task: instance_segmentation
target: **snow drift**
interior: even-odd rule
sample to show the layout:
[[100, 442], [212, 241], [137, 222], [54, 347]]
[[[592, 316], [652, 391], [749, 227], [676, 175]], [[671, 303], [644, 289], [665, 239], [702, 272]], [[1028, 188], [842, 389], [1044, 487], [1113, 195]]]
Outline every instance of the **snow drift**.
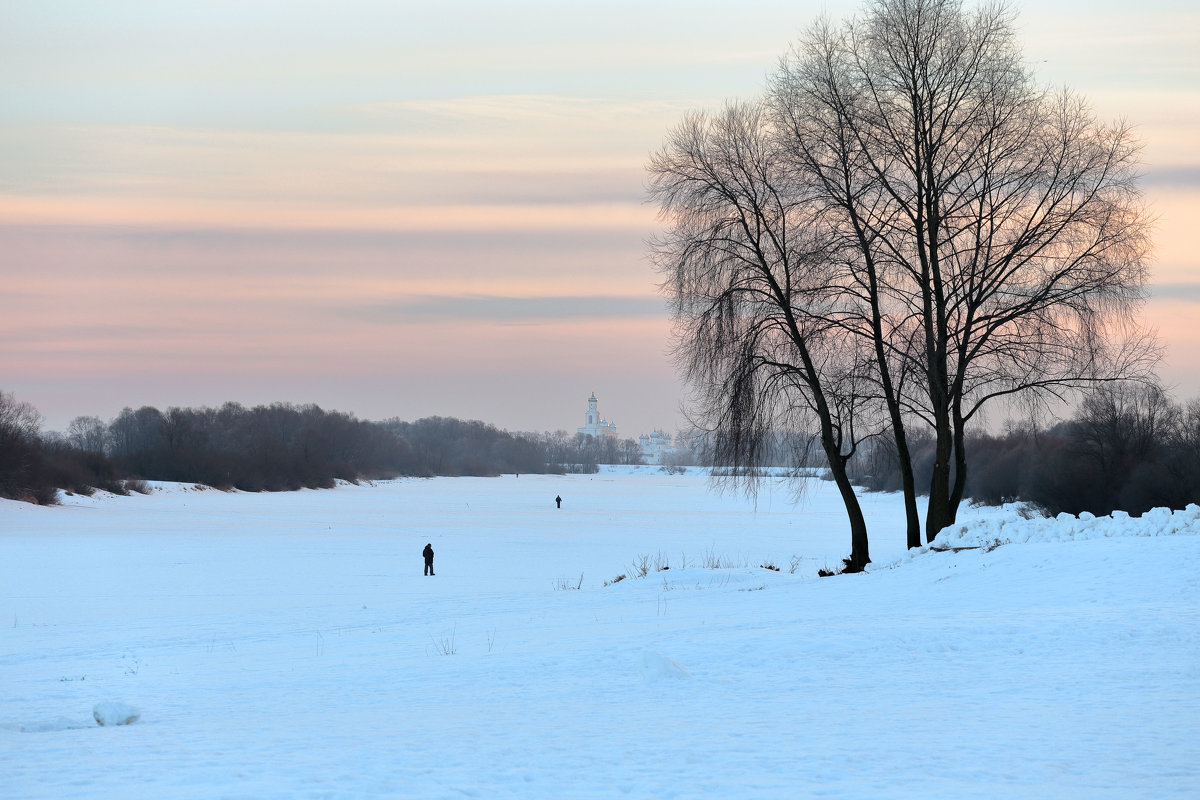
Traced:
[[[1054, 518], [1024, 518], [1021, 513], [976, 519], [943, 530], [931, 545], [934, 550], [961, 547], [984, 547], [1010, 543], [1075, 541], [1119, 537], [1156, 537], [1200, 533], [1200, 506], [1191, 503], [1185, 510], [1175, 511], [1165, 508], [1156, 508], [1137, 518], [1116, 510], [1111, 516], [1097, 517], [1085, 511], [1077, 517], [1064, 513]], [[1023, 507], [1018, 504], [1004, 507], [1020, 512]]]

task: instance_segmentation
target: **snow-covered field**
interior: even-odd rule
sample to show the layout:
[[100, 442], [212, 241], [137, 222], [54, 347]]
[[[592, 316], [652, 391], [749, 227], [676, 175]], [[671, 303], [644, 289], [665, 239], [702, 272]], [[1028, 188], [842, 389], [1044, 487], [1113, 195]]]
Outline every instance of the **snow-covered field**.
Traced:
[[[1022, 521], [1014, 509], [967, 509], [945, 544], [980, 549], [905, 553], [899, 497], [866, 495], [873, 565], [867, 574], [818, 579], [815, 572], [846, 555], [849, 536], [833, 486], [815, 480], [798, 506], [785, 488], [766, 488], [757, 499], [715, 494], [701, 474], [669, 476], [649, 469], [596, 475], [406, 480], [323, 491], [254, 495], [162, 485], [150, 496], [69, 498], [57, 509], [0, 501], [0, 798], [607, 798], [1135, 798], [1200, 797], [1200, 509], [1135, 519]], [[428, 541], [436, 550], [435, 577], [423, 577], [420, 551]], [[650, 573], [635, 579], [632, 564], [644, 557]]]

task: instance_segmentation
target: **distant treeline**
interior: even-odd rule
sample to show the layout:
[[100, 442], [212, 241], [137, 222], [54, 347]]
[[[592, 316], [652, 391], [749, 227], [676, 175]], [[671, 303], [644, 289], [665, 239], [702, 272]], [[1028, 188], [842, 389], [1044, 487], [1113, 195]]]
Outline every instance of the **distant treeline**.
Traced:
[[[510, 433], [483, 422], [434, 417], [408, 422], [392, 419], [374, 423], [312, 405], [272, 404], [249, 408], [231, 402], [217, 408], [126, 409], [107, 423], [96, 417], [77, 417], [63, 433], [42, 433], [37, 409], [0, 391], [0, 497], [50, 504], [60, 489], [89, 495], [96, 488], [123, 494], [141, 487], [140, 480], [179, 481], [254, 492], [330, 487], [338, 480], [354, 481], [404, 476], [486, 476], [507, 473], [591, 473], [601, 464], [641, 464], [640, 450], [633, 440], [600, 439], [564, 432]], [[1022, 499], [1052, 514], [1090, 512], [1101, 516], [1118, 509], [1137, 515], [1156, 506], [1179, 508], [1200, 501], [1200, 399], [1178, 405], [1156, 386], [1116, 384], [1102, 388], [1084, 400], [1074, 417], [1045, 429], [1030, 425], [1012, 426], [1002, 435], [975, 435], [969, 450], [967, 497], [990, 505]], [[852, 460], [855, 482], [869, 490], [898, 491], [901, 480], [889, 437], [881, 437]], [[764, 464], [798, 464], [808, 437], [779, 435], [764, 452]], [[918, 485], [927, 485], [935, 452], [932, 438], [912, 442]], [[692, 434], [691, 447], [673, 455], [671, 464], [710, 464], [705, 437]]]
[[[1190, 503], [1200, 503], [1200, 399], [1177, 405], [1159, 387], [1136, 384], [1113, 384], [1102, 387], [1083, 401], [1074, 417], [1043, 430], [1031, 425], [1013, 426], [1003, 435], [976, 435], [970, 443], [966, 495], [978, 502], [997, 504], [1019, 500], [1029, 502], [1048, 514], [1089, 512], [1099, 516], [1122, 510], [1137, 516], [1155, 507], [1183, 508]], [[856, 464], [856, 480], [868, 489], [898, 491], [901, 486], [896, 460], [887, 443], [880, 440]], [[918, 485], [927, 485], [934, 457], [934, 442], [929, 437], [914, 443], [914, 463]]]
[[251, 407], [228, 403], [218, 408], [127, 408], [109, 422], [95, 417], [76, 417], [64, 433], [41, 433], [39, 413], [30, 405], [0, 392], [0, 496], [45, 504], [54, 502], [58, 489], [87, 494], [97, 488], [125, 494], [142, 480], [190, 482], [249, 491], [269, 491], [332, 487], [337, 480], [353, 481], [406, 476], [485, 476], [505, 473], [594, 472], [600, 463], [640, 463], [640, 450], [634, 441], [599, 440], [565, 433], [513, 434], [481, 422], [435, 417], [409, 422], [392, 419], [381, 422], [362, 421], [351, 414], [283, 403]]

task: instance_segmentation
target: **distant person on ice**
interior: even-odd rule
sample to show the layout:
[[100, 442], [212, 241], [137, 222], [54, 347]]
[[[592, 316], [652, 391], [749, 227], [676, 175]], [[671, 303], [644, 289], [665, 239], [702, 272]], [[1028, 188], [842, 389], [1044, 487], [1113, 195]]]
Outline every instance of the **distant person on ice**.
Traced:
[[561, 496], [556, 496], [555, 500], [556, 502], [556, 506], [557, 508], [561, 508], [561, 504], [562, 500]]
[[433, 564], [434, 552], [432, 548], [431, 543], [427, 543], [422, 553], [425, 565], [424, 568], [424, 576], [431, 576], [435, 574], [433, 571]]

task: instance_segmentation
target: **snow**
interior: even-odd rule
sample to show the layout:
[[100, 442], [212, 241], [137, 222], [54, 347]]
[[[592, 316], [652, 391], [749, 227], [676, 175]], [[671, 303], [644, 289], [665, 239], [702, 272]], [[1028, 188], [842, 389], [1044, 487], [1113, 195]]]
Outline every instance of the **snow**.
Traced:
[[688, 680], [692, 677], [688, 671], [676, 661], [655, 652], [647, 650], [643, 654], [641, 674], [644, 682], [650, 684], [662, 681]]
[[127, 725], [137, 722], [140, 717], [140, 710], [120, 701], [107, 701], [97, 704], [93, 709], [93, 717], [100, 726]]
[[[712, 492], [705, 476], [644, 469], [608, 469], [596, 475], [405, 480], [282, 494], [228, 493], [160, 483], [149, 496], [66, 497], [59, 508], [0, 501], [0, 798], [451, 798], [798, 798], [1194, 797], [1200, 781], [1200, 509], [1094, 519], [1024, 519], [1020, 507], [970, 508], [931, 547], [905, 551], [902, 503], [896, 495], [864, 495], [874, 561], [866, 574], [816, 578], [847, 553], [848, 532], [833, 484], [811, 479], [798, 505], [786, 485], [766, 485], [756, 499]], [[89, 713], [105, 702], [142, 709], [136, 725], [99, 727]], [[422, 576], [424, 543], [436, 550], [436, 577]]]
[[[1048, 541], [1070, 541], [1103, 538], [1135, 536], [1154, 537], [1196, 532], [1200, 527], [1200, 506], [1192, 504], [1182, 511], [1174, 512], [1165, 508], [1156, 508], [1135, 519], [1125, 512], [1116, 510], [1111, 516], [1098, 517], [1086, 512], [1076, 517], [1069, 514], [1060, 514], [1055, 519], [1010, 517], [1002, 516], [975, 520], [943, 530], [934, 542], [934, 548], [951, 548], [1015, 542]], [[1020, 514], [1021, 506], [1010, 506]]]

